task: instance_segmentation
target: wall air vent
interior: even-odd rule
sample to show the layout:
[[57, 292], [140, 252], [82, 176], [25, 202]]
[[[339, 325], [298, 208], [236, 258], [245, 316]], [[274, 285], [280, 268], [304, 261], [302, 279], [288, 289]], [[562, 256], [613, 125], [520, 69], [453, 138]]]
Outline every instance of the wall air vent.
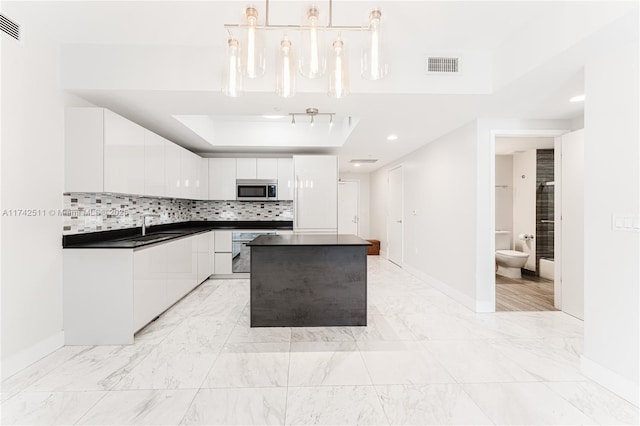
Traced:
[[6, 16], [0, 13], [0, 28], [4, 33], [18, 41], [20, 41], [21, 37], [21, 29], [20, 25], [6, 17]]
[[354, 159], [350, 160], [350, 163], [366, 164], [370, 164], [374, 163], [378, 161], [377, 159], [373, 159], [370, 158], [366, 159]]
[[459, 73], [460, 71], [459, 66], [460, 62], [460, 58], [456, 57], [450, 57], [435, 56], [431, 57], [427, 57], [427, 66], [426, 73]]

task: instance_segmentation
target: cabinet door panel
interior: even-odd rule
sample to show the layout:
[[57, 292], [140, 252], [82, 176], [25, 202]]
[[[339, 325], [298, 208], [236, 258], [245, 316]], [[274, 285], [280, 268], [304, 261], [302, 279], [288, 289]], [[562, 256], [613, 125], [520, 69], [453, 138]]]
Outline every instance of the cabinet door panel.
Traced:
[[180, 157], [181, 153], [181, 148], [177, 145], [171, 142], [167, 142], [165, 148], [165, 168], [166, 190], [166, 196], [175, 198], [179, 198], [181, 195], [181, 173], [180, 169], [181, 159]]
[[274, 158], [258, 158], [256, 161], [256, 166], [257, 168], [256, 173], [257, 179], [272, 179], [276, 180], [278, 177], [278, 159]]
[[194, 254], [193, 246], [195, 242], [193, 237], [179, 239], [166, 244], [169, 248], [167, 264], [168, 273], [167, 288], [167, 306], [170, 306], [178, 300], [192, 288], [194, 287], [197, 280], [197, 258]]
[[145, 137], [145, 153], [144, 164], [145, 184], [144, 195], [159, 196], [165, 196], [166, 192], [165, 181], [165, 146], [166, 140], [160, 136], [145, 129], [144, 133]]
[[257, 165], [256, 158], [236, 158], [236, 179], [257, 179]]
[[134, 320], [134, 331], [137, 331], [161, 313], [166, 308], [167, 274], [167, 245], [161, 245], [136, 251], [133, 256], [134, 262], [134, 306], [133, 310]]
[[104, 192], [104, 108], [66, 108], [65, 113], [65, 184], [64, 188], [65, 192]]
[[144, 157], [145, 153], [144, 136], [144, 128], [106, 109], [104, 115], [105, 120], [104, 129], [104, 180], [105, 192], [136, 194], [144, 194]]
[[215, 231], [215, 252], [232, 252], [232, 231]]
[[214, 260], [215, 274], [232, 274], [232, 253], [215, 253]]
[[293, 158], [277, 158], [278, 176], [278, 200], [293, 200], [294, 188]]
[[337, 156], [294, 156], [294, 169], [296, 184], [294, 219], [296, 229], [305, 230], [330, 230], [337, 231]]
[[236, 160], [233, 158], [213, 158], [209, 160], [209, 168], [208, 172], [209, 176], [209, 183], [208, 187], [210, 200], [236, 200]]

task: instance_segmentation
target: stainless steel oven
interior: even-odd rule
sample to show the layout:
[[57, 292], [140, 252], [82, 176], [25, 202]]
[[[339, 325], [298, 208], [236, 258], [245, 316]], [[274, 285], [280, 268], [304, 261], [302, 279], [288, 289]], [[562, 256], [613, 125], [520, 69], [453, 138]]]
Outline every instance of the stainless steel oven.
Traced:
[[276, 231], [238, 231], [232, 233], [232, 273], [250, 273], [250, 248], [246, 244], [261, 235], [276, 235]]
[[273, 201], [277, 200], [277, 180], [259, 179], [238, 179], [236, 182], [236, 200], [243, 201], [241, 200], [252, 201]]

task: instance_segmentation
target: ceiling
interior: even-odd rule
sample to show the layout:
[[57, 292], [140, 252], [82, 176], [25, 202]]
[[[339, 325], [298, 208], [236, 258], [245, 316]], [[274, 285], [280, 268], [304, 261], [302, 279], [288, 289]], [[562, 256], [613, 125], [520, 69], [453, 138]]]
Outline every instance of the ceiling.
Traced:
[[[240, 98], [227, 98], [220, 93], [220, 73], [226, 38], [223, 24], [239, 22], [245, 1], [34, 2], [3, 2], [3, 12], [24, 25], [27, 35], [33, 30], [61, 47], [61, 81], [63, 88], [88, 102], [108, 108], [202, 155], [213, 156], [234, 153], [334, 153], [340, 156], [341, 171], [355, 171], [349, 161], [354, 158], [377, 158], [377, 163], [361, 165], [357, 172], [369, 172], [394, 160], [476, 118], [571, 119], [583, 115], [583, 104], [568, 103], [569, 97], [582, 93], [584, 82], [583, 65], [589, 49], [590, 36], [636, 8], [635, 2], [509, 2], [333, 1], [333, 25], [364, 25], [370, 8], [382, 9], [390, 74], [380, 82], [363, 81], [359, 75], [358, 40], [351, 34], [352, 54], [350, 58], [352, 93], [348, 98], [335, 100], [326, 96], [326, 81], [316, 82], [298, 78], [298, 92], [294, 98], [282, 99], [273, 94], [273, 71], [269, 71], [261, 80], [246, 83], [246, 95]], [[278, 125], [261, 117], [303, 111], [311, 106], [334, 114], [340, 124], [351, 116], [356, 124], [346, 130], [332, 130], [336, 136], [316, 125], [313, 132], [299, 125], [292, 127], [287, 119]], [[460, 77], [426, 76], [423, 67], [427, 54], [459, 54], [464, 60]], [[299, 24], [305, 2], [270, 1], [270, 22], [276, 24]], [[279, 35], [274, 30], [267, 41], [271, 47]], [[185, 117], [191, 116], [197, 130], [185, 124]], [[394, 142], [385, 139], [391, 132], [399, 137]], [[327, 8], [327, 1], [318, 3], [322, 14]], [[257, 2], [258, 9], [263, 13], [263, 2]], [[269, 46], [268, 59], [276, 52]], [[250, 122], [253, 130], [241, 130]]]

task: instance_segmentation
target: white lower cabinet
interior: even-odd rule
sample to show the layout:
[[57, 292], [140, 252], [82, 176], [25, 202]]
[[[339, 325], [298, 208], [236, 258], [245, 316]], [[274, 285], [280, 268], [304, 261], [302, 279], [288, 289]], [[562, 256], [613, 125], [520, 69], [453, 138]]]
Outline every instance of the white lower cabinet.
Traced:
[[65, 249], [63, 253], [64, 275], [64, 325], [66, 345], [112, 345], [133, 344], [134, 334], [210, 276], [212, 269], [212, 260], [213, 231], [136, 249]]
[[215, 231], [214, 273], [218, 275], [223, 274], [232, 274], [232, 231]]

